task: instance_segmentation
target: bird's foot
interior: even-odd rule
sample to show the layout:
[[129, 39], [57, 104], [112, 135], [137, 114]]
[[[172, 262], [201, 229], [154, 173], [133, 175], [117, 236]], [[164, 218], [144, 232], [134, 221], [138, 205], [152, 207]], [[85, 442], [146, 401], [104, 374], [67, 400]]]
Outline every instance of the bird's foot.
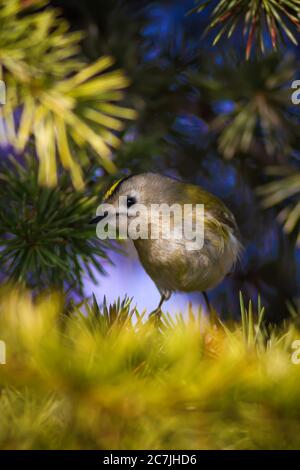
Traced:
[[149, 314], [149, 321], [153, 321], [155, 324], [159, 324], [161, 319], [162, 311], [160, 307], [158, 307]]

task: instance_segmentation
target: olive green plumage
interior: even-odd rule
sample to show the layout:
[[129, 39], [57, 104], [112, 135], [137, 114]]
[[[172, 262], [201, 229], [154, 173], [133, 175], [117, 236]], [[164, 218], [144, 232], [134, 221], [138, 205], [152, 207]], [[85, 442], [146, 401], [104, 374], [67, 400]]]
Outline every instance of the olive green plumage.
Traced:
[[125, 200], [144, 205], [148, 208], [153, 204], [180, 204], [183, 208], [184, 204], [204, 204], [204, 244], [201, 249], [194, 251], [187, 250], [185, 244], [175, 238], [167, 239], [138, 239], [134, 241], [141, 263], [158, 288], [162, 296], [159, 308], [164, 300], [168, 299], [173, 291], [205, 291], [216, 286], [234, 266], [241, 250], [238, 228], [234, 216], [222, 201], [199, 186], [185, 183], [169, 177], [154, 173], [145, 173], [125, 178], [116, 182], [105, 195], [105, 202], [112, 205], [129, 219], [133, 217], [129, 207], [118, 207], [120, 195]]

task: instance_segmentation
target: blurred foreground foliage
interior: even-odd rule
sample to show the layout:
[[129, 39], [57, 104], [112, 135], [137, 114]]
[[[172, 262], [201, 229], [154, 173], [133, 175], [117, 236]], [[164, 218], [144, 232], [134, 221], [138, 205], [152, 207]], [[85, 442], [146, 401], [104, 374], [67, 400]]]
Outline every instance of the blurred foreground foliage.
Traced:
[[175, 318], [164, 315], [159, 325], [147, 320], [132, 305], [129, 299], [118, 301], [115, 305], [99, 307], [96, 302], [74, 307], [71, 315], [62, 315], [64, 300], [53, 293], [34, 301], [29, 293], [3, 290], [0, 302], [0, 331], [7, 348], [7, 364], [0, 366], [0, 413], [1, 417], [0, 444], [1, 449], [267, 449], [294, 449], [300, 447], [300, 367], [291, 362], [292, 342], [300, 337], [299, 325], [286, 323], [280, 330], [264, 326], [262, 306], [258, 306], [258, 318], [251, 304], [246, 308], [241, 298], [242, 327], [236, 324], [225, 324], [191, 311], [185, 320], [180, 314]]

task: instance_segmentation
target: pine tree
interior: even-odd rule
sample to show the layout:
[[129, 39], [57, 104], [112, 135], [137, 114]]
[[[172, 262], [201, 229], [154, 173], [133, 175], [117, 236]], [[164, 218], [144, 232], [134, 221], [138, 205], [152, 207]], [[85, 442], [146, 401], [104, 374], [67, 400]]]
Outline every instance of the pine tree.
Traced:
[[[282, 317], [286, 301], [297, 294], [295, 242], [299, 243], [299, 117], [297, 107], [291, 105], [291, 83], [297, 77], [298, 61], [293, 44], [298, 41], [299, 19], [299, 1], [238, 1], [229, 2], [199, 1], [193, 10], [181, 4], [181, 20], [175, 19], [176, 0], [158, 5], [149, 2], [92, 1], [69, 10], [69, 3], [63, 0], [52, 2], [55, 6], [40, 1], [26, 2], [0, 0], [0, 54], [1, 76], [7, 86], [7, 103], [1, 107], [0, 145], [3, 186], [1, 190], [2, 279], [23, 283], [39, 291], [65, 279], [65, 286], [82, 290], [84, 271], [91, 275], [90, 262], [101, 272], [101, 257], [108, 257], [107, 246], [98, 245], [84, 223], [95, 210], [88, 202], [84, 212], [80, 201], [100, 199], [102, 191], [117, 173], [147, 171], [166, 172], [203, 185], [223, 198], [236, 213], [246, 246], [244, 263], [233, 276], [230, 289], [226, 288], [220, 298], [232, 299], [231, 291], [260, 289], [265, 302]], [[49, 209], [63, 214], [68, 203], [73, 219], [80, 219], [81, 233], [76, 233], [77, 225], [62, 228], [62, 217], [58, 216], [61, 225], [49, 224], [41, 254], [31, 248], [32, 239], [21, 234], [32, 230], [37, 237], [44, 233], [44, 219], [37, 218], [43, 199], [49, 197]], [[50, 250], [51, 240], [69, 240], [54, 248]], [[18, 225], [17, 205], [22, 206], [21, 217]], [[267, 244], [271, 232], [277, 244]], [[285, 54], [284, 45], [289, 48], [290, 54]], [[261, 248], [267, 245], [270, 251]]]

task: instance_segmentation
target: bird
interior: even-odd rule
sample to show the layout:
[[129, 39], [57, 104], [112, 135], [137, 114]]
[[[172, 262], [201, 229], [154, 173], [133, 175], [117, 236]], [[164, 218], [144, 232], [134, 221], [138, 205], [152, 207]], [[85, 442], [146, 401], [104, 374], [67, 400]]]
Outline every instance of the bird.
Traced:
[[[182, 238], [175, 237], [173, 231], [168, 239], [162, 236], [161, 227], [157, 237], [134, 237], [133, 241], [141, 263], [146, 272], [154, 282], [160, 294], [160, 302], [151, 315], [161, 315], [161, 308], [163, 304], [175, 292], [190, 292], [199, 291], [203, 294], [206, 304], [210, 308], [207, 292], [217, 286], [234, 268], [241, 254], [242, 248], [240, 233], [234, 215], [220, 199], [198, 185], [186, 183], [175, 178], [157, 173], [148, 172], [139, 174], [127, 176], [116, 181], [106, 193], [102, 201], [106, 208], [111, 207], [120, 225], [122, 216], [127, 224], [133, 221], [137, 216], [134, 207], [143, 207], [148, 215], [152, 206], [166, 204], [170, 207], [174, 206], [182, 208], [187, 207], [191, 208], [189, 214], [195, 223], [197, 205], [203, 205], [204, 209], [203, 222], [203, 240], [201, 245], [190, 248], [184, 234]], [[103, 213], [93, 218], [89, 223], [109, 222], [111, 214], [108, 208]], [[148, 228], [150, 235], [154, 224], [163, 223], [161, 218], [152, 221], [151, 217], [144, 221]], [[173, 218], [172, 222], [175, 229], [178, 221]]]

